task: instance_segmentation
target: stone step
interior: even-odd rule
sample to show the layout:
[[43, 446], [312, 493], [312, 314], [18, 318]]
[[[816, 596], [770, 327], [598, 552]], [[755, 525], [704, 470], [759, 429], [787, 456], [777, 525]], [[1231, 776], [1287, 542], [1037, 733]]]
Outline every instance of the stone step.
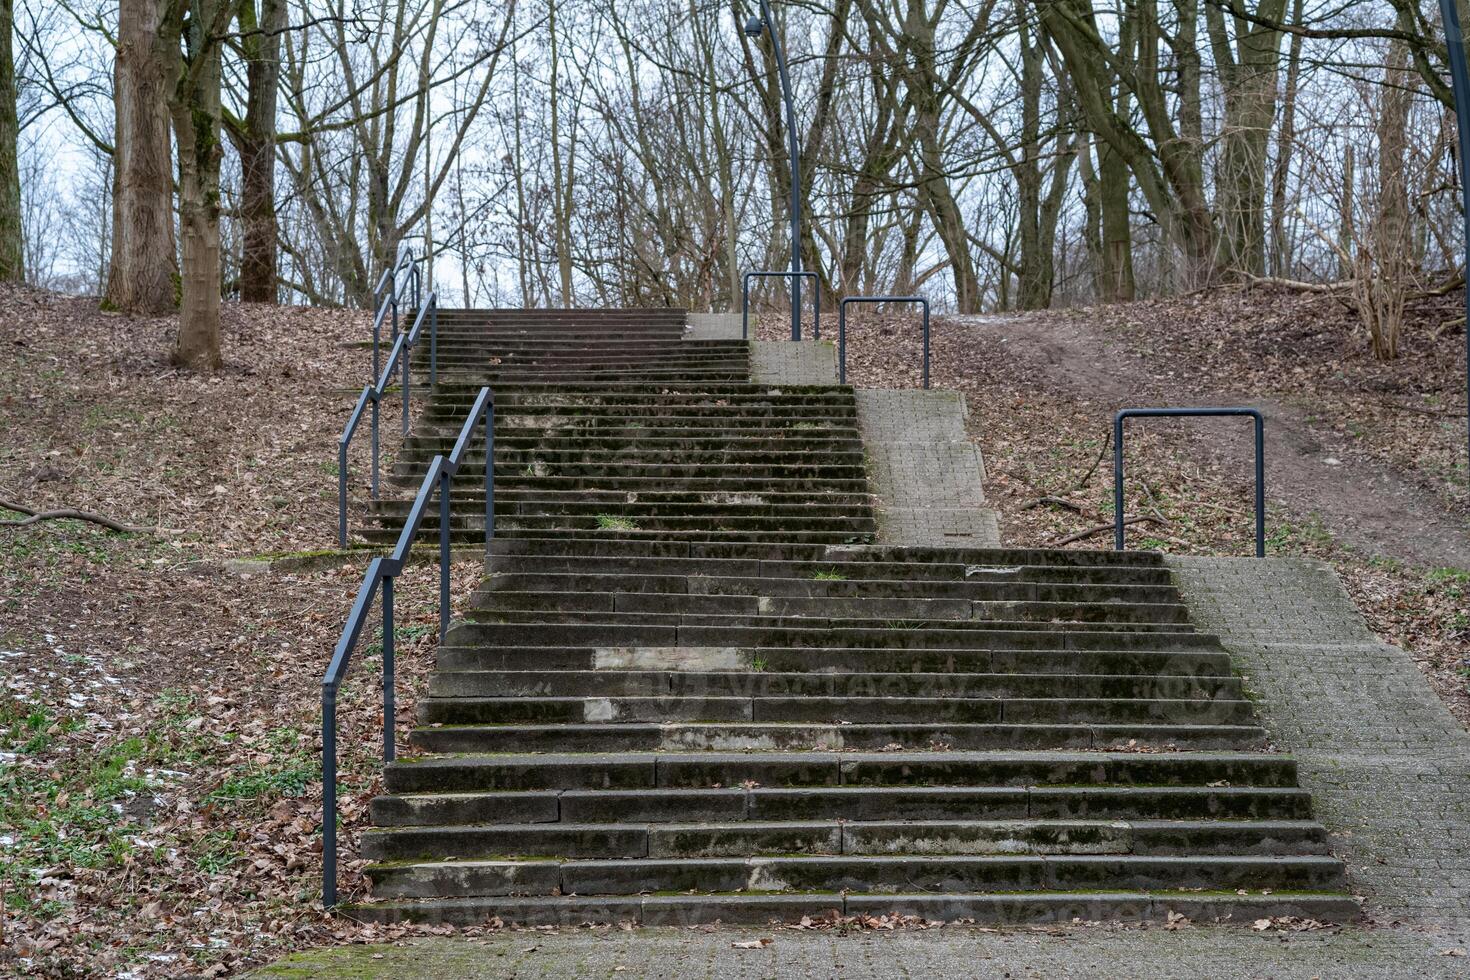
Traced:
[[[866, 480], [858, 477], [839, 479], [809, 476], [797, 478], [779, 478], [725, 475], [680, 479], [676, 488], [683, 492], [729, 493], [841, 494], [866, 493]], [[496, 473], [495, 487], [497, 494], [503, 490], [527, 490], [569, 493], [583, 489], [607, 492], [635, 493], [672, 489], [668, 479], [655, 476], [615, 476], [591, 474], [534, 476], [518, 471], [511, 475]], [[388, 486], [417, 488], [422, 482], [422, 473], [397, 475], [385, 473], [382, 481]], [[468, 490], [477, 484], [483, 486], [484, 474], [465, 467], [457, 476], [455, 484]], [[600, 539], [592, 537], [579, 538], [574, 535], [527, 536], [521, 540], [560, 540], [583, 545]], [[603, 536], [600, 542], [610, 548], [617, 548]], [[661, 543], [658, 538], [644, 539], [649, 543]], [[798, 543], [794, 540], [783, 543], [791, 546]], [[669, 544], [682, 543], [671, 538]], [[779, 546], [783, 542], [775, 541], [770, 543]], [[627, 544], [640, 543], [630, 539]]]
[[[748, 695], [699, 692], [686, 687], [687, 694], [618, 694], [550, 696], [432, 696], [419, 702], [419, 720], [424, 725], [465, 725], [680, 723], [739, 722], [784, 725], [819, 725], [824, 739], [832, 726], [940, 724], [1069, 725], [1136, 723], [1238, 725], [1255, 723], [1254, 705], [1249, 700], [1141, 698], [1033, 698], [961, 696], [827, 696], [809, 693]], [[757, 728], [743, 723], [740, 731], [757, 732]]]
[[[792, 560], [751, 557], [683, 557], [656, 555], [619, 556], [607, 554], [551, 554], [546, 546], [565, 542], [510, 539], [492, 543], [490, 566], [497, 576], [593, 576], [610, 579], [648, 577], [657, 582], [670, 577], [712, 589], [723, 582], [772, 581], [778, 589], [784, 582], [861, 590], [893, 583], [928, 593], [932, 589], [987, 587], [1043, 588], [1072, 590], [1155, 589], [1178, 595], [1167, 568], [1142, 567], [1090, 570], [1038, 564], [993, 567], [952, 563]], [[536, 553], [515, 553], [517, 545], [536, 544]], [[753, 546], [744, 546], [741, 553], [753, 553]], [[516, 492], [497, 486], [495, 493]], [[1041, 593], [1021, 597], [1045, 598]]]
[[1197, 891], [1160, 889], [1153, 891], [954, 893], [839, 893], [607, 896], [486, 897], [388, 901], [344, 907], [344, 913], [365, 922], [475, 926], [493, 918], [507, 925], [576, 927], [591, 923], [689, 927], [717, 924], [750, 925], [850, 916], [914, 917], [926, 921], [1004, 925], [1065, 924], [1088, 921], [1165, 922], [1180, 914], [1192, 921], [1248, 923], [1260, 918], [1286, 916], [1325, 922], [1351, 922], [1361, 917], [1357, 902], [1340, 892], [1272, 892], [1268, 894], [1203, 894]]
[[710, 789], [556, 790], [420, 793], [375, 796], [371, 804], [372, 821], [380, 827], [510, 823], [645, 823], [844, 820], [933, 821], [1048, 819], [1129, 820], [1134, 819], [1306, 821], [1312, 818], [1311, 795], [1296, 786], [1210, 786], [955, 786], [786, 788], [759, 786]]
[[503, 611], [492, 622], [474, 618], [453, 624], [444, 642], [450, 646], [557, 645], [635, 646], [728, 649], [732, 647], [788, 648], [809, 649], [816, 655], [824, 649], [870, 649], [890, 651], [895, 658], [904, 656], [897, 651], [938, 651], [966, 657], [1002, 651], [1040, 650], [1174, 653], [1222, 652], [1217, 637], [1176, 628], [1149, 628], [1145, 625], [1090, 623], [1082, 630], [1074, 624], [997, 620], [884, 622], [861, 619], [801, 617], [750, 617], [686, 614], [660, 622], [651, 614], [600, 613], [597, 621], [539, 613], [526, 617]]
[[[744, 646], [701, 647], [573, 644], [535, 645], [505, 641], [494, 644], [458, 644], [452, 635], [451, 642], [439, 648], [437, 664], [441, 670], [632, 670], [643, 671], [676, 670], [791, 673], [804, 673], [830, 676], [842, 673], [964, 674], [993, 673], [1028, 675], [1111, 674], [1231, 676], [1230, 654], [1220, 651], [1167, 649], [1153, 650], [1069, 650], [1048, 648], [976, 650], [958, 649]], [[530, 638], [539, 641], [546, 638], [531, 632]]]
[[1237, 676], [1117, 674], [853, 673], [671, 670], [505, 670], [459, 671], [440, 668], [429, 679], [430, 698], [468, 697], [513, 698], [737, 697], [742, 698], [915, 698], [943, 701], [955, 698], [1044, 699], [1196, 699], [1237, 701], [1243, 698], [1241, 681]]
[[720, 615], [740, 617], [798, 617], [866, 619], [880, 621], [889, 619], [942, 620], [1027, 621], [1112, 624], [1169, 624], [1192, 629], [1186, 607], [1180, 603], [1104, 602], [1091, 603], [912, 597], [767, 596], [734, 594], [661, 593], [649, 591], [514, 591], [501, 587], [477, 593], [473, 607], [479, 614], [515, 610], [597, 613], [607, 612], [679, 615], [685, 623], [689, 615]]
[[[1180, 595], [1174, 585], [1072, 584], [1026, 574], [1015, 576], [953, 580], [934, 578], [847, 578], [841, 570], [820, 567], [806, 577], [761, 577], [756, 575], [681, 574], [615, 570], [524, 571], [515, 566], [496, 569], [484, 584], [483, 591], [686, 593], [690, 595], [724, 595], [774, 597], [805, 597], [840, 600], [923, 599], [1065, 603], [1177, 603]], [[791, 505], [777, 503], [769, 506], [780, 508]], [[483, 494], [469, 499], [483, 502]], [[497, 508], [503, 498], [497, 493]]]
[[849, 751], [951, 749], [958, 751], [1041, 750], [1245, 750], [1265, 747], [1266, 734], [1259, 725], [1171, 723], [1139, 720], [1133, 723], [1093, 724], [1061, 723], [1045, 724], [944, 722], [916, 723], [889, 722], [873, 723], [717, 722], [496, 724], [492, 725], [440, 724], [412, 730], [414, 748], [430, 753], [730, 751]]
[[1235, 751], [1176, 753], [1086, 752], [930, 752], [768, 752], [520, 753], [429, 756], [398, 760], [385, 766], [385, 787], [389, 793], [554, 789], [682, 789], [732, 787], [747, 784], [782, 787], [867, 786], [1063, 786], [1114, 785], [1167, 786], [1220, 784], [1232, 786], [1295, 787], [1296, 764], [1289, 756]]
[[371, 865], [367, 870], [375, 899], [500, 896], [627, 895], [658, 893], [731, 893], [770, 894], [852, 892], [881, 894], [918, 891], [934, 893], [1084, 891], [1098, 888], [1328, 891], [1345, 885], [1341, 862], [1313, 855], [1267, 856], [1208, 855], [1186, 857], [1084, 854], [875, 856], [845, 855], [706, 858], [696, 862], [675, 858], [528, 861], [478, 860]]
[[[758, 543], [782, 543], [799, 542], [817, 544], [831, 544], [871, 540], [871, 532], [857, 534], [847, 531], [786, 530], [778, 526], [770, 530], [727, 531], [723, 530], [638, 529], [634, 530], [594, 529], [532, 529], [524, 531], [505, 529], [496, 531], [499, 538], [509, 538], [521, 534], [537, 536], [559, 536], [571, 539], [599, 538], [610, 541], [667, 540], [699, 542]], [[453, 544], [484, 544], [482, 522], [451, 530], [449, 537]], [[370, 529], [359, 531], [359, 537], [368, 544], [389, 545], [398, 541], [400, 530]], [[437, 530], [425, 524], [418, 538], [422, 541], [437, 541]]]
[[458, 859], [532, 856], [583, 859], [676, 858], [695, 859], [765, 855], [1105, 855], [1112, 856], [1237, 855], [1326, 855], [1328, 846], [1325, 828], [1313, 821], [1037, 820], [983, 821], [836, 821], [627, 824], [542, 823], [379, 828], [363, 832], [360, 843], [361, 856], [370, 861], [432, 860], [449, 854]]

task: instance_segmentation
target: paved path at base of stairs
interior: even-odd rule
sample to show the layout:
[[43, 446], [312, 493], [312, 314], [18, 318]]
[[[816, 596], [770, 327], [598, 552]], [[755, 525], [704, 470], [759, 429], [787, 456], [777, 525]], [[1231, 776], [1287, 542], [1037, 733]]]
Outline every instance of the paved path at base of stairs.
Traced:
[[1286, 559], [1170, 558], [1196, 626], [1220, 635], [1246, 679], [1247, 690], [1260, 700], [1267, 727], [1277, 745], [1297, 757], [1300, 784], [1312, 794], [1317, 817], [1333, 833], [1335, 851], [1346, 862], [1353, 891], [1366, 897], [1369, 917], [1464, 928], [1470, 920], [1470, 736], [1445, 707], [1406, 652], [1381, 642], [1369, 631], [1331, 568], [1315, 561]]
[[[413, 977], [419, 980], [526, 977], [549, 978], [670, 978], [674, 980], [739, 980], [743, 978], [790, 978], [794, 980], [1003, 977], [1026, 978], [1274, 978], [1349, 978], [1353, 979], [1466, 977], [1470, 963], [1464, 938], [1422, 931], [1355, 928], [1339, 932], [1261, 933], [1225, 928], [1113, 928], [1098, 926], [1066, 929], [989, 931], [959, 926], [923, 931], [840, 933], [729, 929], [710, 932], [652, 928], [631, 933], [605, 929], [549, 934], [531, 932], [499, 933], [480, 938], [432, 938], [394, 946], [344, 947], [295, 955], [253, 975], [262, 978], [370, 978]], [[766, 938], [773, 941], [760, 950], [734, 947]]]

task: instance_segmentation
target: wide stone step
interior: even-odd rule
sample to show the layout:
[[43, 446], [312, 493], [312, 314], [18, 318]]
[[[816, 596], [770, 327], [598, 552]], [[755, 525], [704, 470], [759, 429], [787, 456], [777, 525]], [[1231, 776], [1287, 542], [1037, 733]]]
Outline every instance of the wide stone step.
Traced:
[[[560, 536], [572, 539], [599, 537], [610, 541], [665, 540], [678, 540], [694, 542], [773, 543], [803, 542], [817, 544], [859, 542], [871, 539], [872, 533], [855, 533], [844, 530], [741, 530], [737, 531], [697, 529], [693, 530], [669, 529], [592, 529], [576, 528], [556, 529], [534, 528], [523, 531], [511, 528], [496, 531], [500, 538], [510, 538], [520, 534], [538, 536]], [[469, 526], [456, 528], [448, 534], [453, 544], [484, 544], [483, 521], [478, 526], [471, 520]], [[363, 541], [372, 544], [387, 545], [397, 542], [400, 530], [365, 529], [359, 533]], [[425, 525], [418, 536], [421, 541], [437, 540], [438, 530]]]
[[[497, 429], [495, 439], [496, 453], [555, 452], [599, 452], [636, 450], [709, 450], [713, 447], [724, 447], [735, 453], [774, 452], [862, 453], [861, 442], [848, 430], [835, 431], [803, 429], [753, 430], [715, 435], [701, 434], [699, 430], [683, 430], [686, 435], [674, 435], [644, 427], [602, 431], [564, 430], [538, 430], [529, 435], [512, 437]], [[447, 454], [455, 445], [459, 435], [450, 426], [432, 435], [416, 435], [405, 442], [404, 449], [422, 454]], [[483, 439], [475, 451], [483, 456]]]
[[[1253, 724], [1255, 717], [1253, 703], [1247, 700], [1132, 698], [1063, 698], [872, 696], [826, 696], [818, 694], [764, 695], [714, 694], [685, 688], [687, 693], [646, 695], [616, 694], [573, 696], [434, 696], [420, 701], [419, 718], [426, 725], [477, 725], [700, 722], [816, 723], [826, 729], [836, 725], [984, 723], [1026, 725], [1144, 722], [1223, 725]], [[757, 732], [756, 728], [745, 726], [742, 732]]]
[[826, 649], [942, 650], [957, 655], [973, 655], [987, 652], [1050, 649], [1073, 651], [1223, 652], [1216, 637], [1165, 625], [1088, 623], [1083, 630], [1077, 624], [1004, 620], [884, 621], [839, 618], [735, 616], [677, 614], [658, 622], [655, 614], [605, 612], [592, 621], [571, 615], [561, 622], [555, 613], [522, 615], [514, 611], [502, 611], [492, 621], [475, 618], [454, 624], [445, 639], [447, 645], [570, 645], [727, 648], [731, 647], [806, 648], [817, 654]]
[[[1196, 673], [1208, 676], [1230, 676], [1232, 667], [1228, 652], [1220, 651], [1167, 649], [1157, 650], [1070, 650], [1045, 648], [988, 650], [856, 647], [705, 646], [701, 647], [506, 643], [445, 645], [438, 650], [438, 668], [452, 670], [675, 670], [834, 674], [860, 672], [872, 673], [943, 674], [997, 673], [1027, 675], [1124, 674], [1162, 675]], [[539, 641], [548, 637], [522, 632], [522, 636]]]
[[441, 667], [428, 679], [431, 698], [472, 697], [497, 698], [622, 698], [639, 697], [873, 699], [911, 698], [942, 701], [967, 698], [1132, 699], [1242, 700], [1242, 684], [1238, 676], [1114, 674], [869, 673], [666, 670], [509, 670], [455, 671]]
[[646, 823], [843, 820], [932, 821], [1041, 819], [1311, 820], [1311, 795], [1296, 786], [957, 786], [780, 788], [754, 785], [711, 789], [549, 790], [439, 793], [431, 792], [376, 796], [370, 805], [373, 822], [381, 827], [509, 823]]
[[1168, 922], [1176, 914], [1198, 922], [1248, 923], [1262, 917], [1288, 916], [1325, 922], [1349, 922], [1361, 917], [1357, 902], [1339, 892], [1302, 892], [1214, 895], [1191, 890], [1120, 891], [906, 894], [828, 893], [536, 897], [485, 897], [387, 901], [346, 907], [343, 912], [360, 921], [475, 926], [492, 918], [513, 925], [575, 927], [591, 923], [689, 927], [716, 924], [749, 925], [851, 916], [909, 916], [928, 921], [1017, 925], [1087, 921]]
[[870, 723], [720, 722], [499, 724], [495, 725], [442, 724], [413, 730], [412, 741], [417, 749], [432, 753], [680, 751], [811, 751], [951, 749], [961, 751], [1034, 750], [1058, 749], [1073, 750], [1251, 749], [1265, 746], [1265, 730], [1257, 725], [1167, 723], [1143, 720], [1129, 724], [1024, 724], [948, 722], [909, 723], [893, 722]]
[[581, 824], [551, 823], [382, 828], [364, 831], [359, 848], [364, 858], [374, 861], [423, 860], [451, 855], [457, 859], [534, 856], [577, 858], [705, 858], [764, 855], [935, 855], [1066, 854], [1163, 856], [1178, 855], [1326, 855], [1328, 835], [1315, 821], [1227, 821], [965, 820], [961, 821], [831, 821], [658, 824]]
[[[1027, 576], [979, 577], [959, 581], [934, 578], [847, 578], [837, 569], [818, 568], [807, 577], [784, 578], [734, 575], [653, 573], [636, 570], [622, 571], [522, 571], [518, 567], [501, 565], [485, 582], [484, 590], [543, 592], [635, 592], [672, 594], [780, 597], [804, 597], [839, 600], [942, 599], [1001, 602], [1173, 604], [1179, 602], [1179, 592], [1171, 585], [1064, 584]], [[850, 506], [861, 506], [863, 502], [855, 499]], [[773, 509], [792, 505], [776, 503]], [[483, 501], [483, 495], [469, 499]]]
[[1070, 854], [981, 856], [928, 854], [920, 856], [875, 856], [865, 855], [707, 858], [696, 862], [675, 858], [571, 861], [478, 860], [370, 866], [367, 870], [376, 898], [422, 898], [527, 895], [629, 895], [652, 893], [934, 892], [938, 893], [1080, 891], [1099, 888], [1322, 891], [1343, 887], [1342, 863], [1313, 855], [1272, 856], [1196, 855], [1185, 857]]
[[[554, 554], [549, 546], [565, 542], [516, 539], [492, 543], [490, 566], [497, 576], [591, 576], [610, 579], [648, 577], [656, 582], [670, 577], [715, 588], [718, 582], [772, 581], [777, 589], [787, 582], [861, 591], [870, 586], [881, 589], [892, 583], [927, 593], [932, 589], [983, 587], [1070, 590], [1155, 589], [1178, 595], [1167, 568], [1145, 567], [1094, 570], [1045, 565], [984, 566], [949, 563], [795, 560], [759, 557], [682, 557], [675, 554], [610, 555], [590, 553], [599, 542], [589, 542], [586, 554]], [[534, 553], [518, 553], [520, 545], [535, 545]], [[1046, 598], [1039, 592], [1022, 598]], [[809, 499], [807, 494], [781, 495]], [[752, 554], [749, 546], [742, 553]]]
[[[517, 471], [510, 475], [496, 472], [495, 492], [504, 490], [547, 491], [558, 493], [569, 493], [585, 489], [603, 492], [639, 493], [661, 490], [677, 490], [681, 492], [722, 493], [843, 494], [866, 493], [867, 482], [860, 477], [838, 478], [811, 476], [797, 478], [725, 475], [682, 478], [672, 487], [668, 478], [642, 475], [631, 476], [602, 474], [554, 475], [534, 476]], [[387, 486], [418, 488], [423, 478], [423, 473], [398, 475], [391, 473], [384, 474], [383, 482]], [[478, 472], [465, 468], [458, 475], [455, 484], [469, 490], [478, 483], [482, 488], [484, 477], [483, 467]], [[554, 536], [526, 536], [523, 540], [560, 540], [582, 545], [597, 541], [599, 537]], [[659, 541], [646, 537], [639, 539], [627, 539], [626, 544]], [[687, 546], [690, 539], [670, 539], [670, 543], [683, 543]], [[606, 536], [600, 536], [601, 543], [614, 548]], [[798, 541], [776, 542], [772, 545], [796, 545]]]
[[1296, 786], [1296, 765], [1289, 756], [1249, 752], [1146, 753], [1116, 752], [930, 752], [552, 753], [428, 756], [389, 763], [385, 768], [385, 787], [389, 793], [548, 789], [720, 788], [748, 784], [781, 787], [864, 786], [935, 786], [1134, 785], [1151, 786], [1223, 784], [1233, 786]]
[[[1179, 603], [1105, 602], [1091, 603], [912, 597], [767, 596], [735, 594], [660, 593], [648, 591], [513, 591], [499, 586], [477, 594], [473, 608], [484, 613], [523, 610], [596, 613], [605, 612], [677, 615], [687, 622], [690, 615], [723, 615], [741, 617], [888, 619], [944, 620], [1025, 621], [1101, 624], [1174, 625], [1190, 629], [1187, 607]], [[817, 526], [817, 519], [802, 520], [803, 526]], [[847, 519], [862, 520], [867, 516], [861, 512]], [[837, 520], [835, 515], [821, 520]]]

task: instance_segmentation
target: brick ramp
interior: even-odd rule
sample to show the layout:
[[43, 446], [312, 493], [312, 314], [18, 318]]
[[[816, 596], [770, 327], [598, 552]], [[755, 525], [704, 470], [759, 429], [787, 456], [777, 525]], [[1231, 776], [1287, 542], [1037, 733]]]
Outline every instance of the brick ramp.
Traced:
[[1370, 898], [1369, 912], [1376, 917], [1463, 927], [1470, 916], [1470, 738], [1403, 650], [1380, 642], [1369, 630], [1330, 567], [1317, 561], [1290, 559], [1169, 558], [1195, 622], [1219, 634], [1262, 706], [1273, 739], [1296, 756], [1301, 783], [1312, 792], [1319, 816], [1333, 833], [1333, 849], [1347, 861], [1352, 885]]
[[[1161, 557], [1152, 554], [894, 546], [878, 543], [851, 389], [752, 382], [745, 345], [691, 340], [663, 313], [451, 313], [453, 372], [438, 389], [395, 474], [404, 496], [381, 503], [389, 536], [417, 474], [456, 428], [478, 383], [497, 386], [497, 539], [470, 615], [447, 635], [406, 756], [390, 766], [361, 847], [375, 898], [352, 914], [383, 920], [689, 924], [868, 912], [1012, 922], [1292, 915], [1342, 919], [1356, 912], [1291, 759], [1266, 749], [1264, 732], [1217, 637], [1196, 629]], [[474, 540], [484, 501], [472, 466], [453, 496], [458, 533]]]

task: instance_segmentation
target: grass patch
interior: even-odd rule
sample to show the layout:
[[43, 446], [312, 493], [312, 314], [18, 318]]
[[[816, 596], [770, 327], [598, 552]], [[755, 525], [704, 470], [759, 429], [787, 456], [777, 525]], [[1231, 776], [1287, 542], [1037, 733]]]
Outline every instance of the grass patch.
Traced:
[[835, 570], [825, 570], [816, 572], [811, 576], [812, 580], [819, 581], [846, 581], [848, 577], [844, 574]]
[[598, 528], [605, 530], [630, 531], [637, 530], [638, 526], [635, 521], [607, 514], [599, 514], [596, 519]]

